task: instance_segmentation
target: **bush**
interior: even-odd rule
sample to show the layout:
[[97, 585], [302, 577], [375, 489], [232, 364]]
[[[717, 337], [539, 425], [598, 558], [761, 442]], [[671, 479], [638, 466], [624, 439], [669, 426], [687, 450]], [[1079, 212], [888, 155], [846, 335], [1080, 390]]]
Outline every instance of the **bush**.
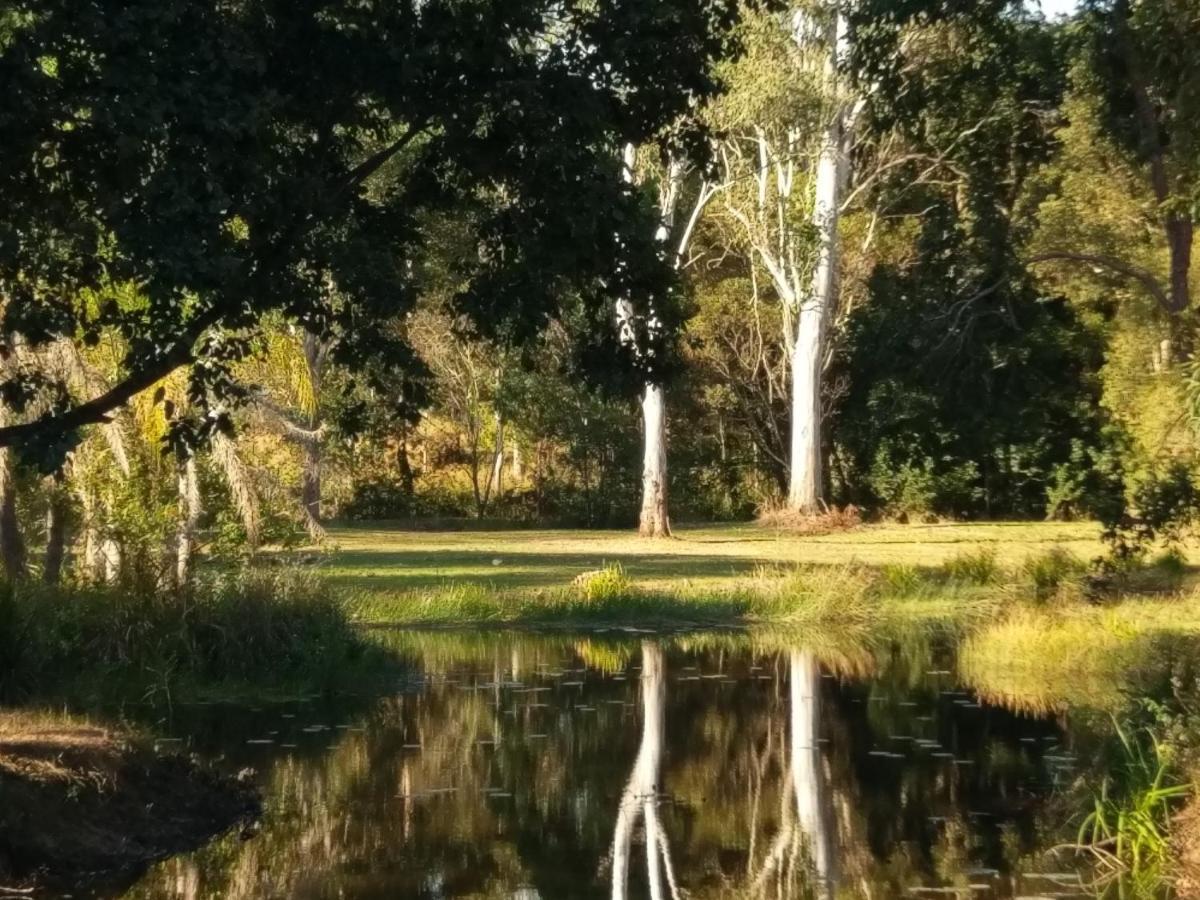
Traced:
[[945, 562], [943, 568], [948, 578], [953, 581], [981, 585], [993, 584], [998, 580], [1000, 573], [995, 550], [988, 547], [980, 547], [972, 551], [961, 552]]

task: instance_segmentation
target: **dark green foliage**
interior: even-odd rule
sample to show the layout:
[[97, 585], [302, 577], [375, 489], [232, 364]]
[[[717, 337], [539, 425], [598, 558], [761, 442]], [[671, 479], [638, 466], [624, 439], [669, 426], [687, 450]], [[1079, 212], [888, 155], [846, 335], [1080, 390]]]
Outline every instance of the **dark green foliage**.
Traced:
[[1197, 486], [1194, 471], [1181, 461], [1172, 461], [1159, 469], [1148, 473], [1133, 486], [1125, 503], [1107, 508], [1101, 518], [1103, 538], [1110, 548], [1110, 557], [1104, 561], [1107, 567], [1121, 570], [1141, 561], [1150, 548], [1161, 541], [1174, 548], [1200, 518], [1200, 490]]
[[938, 514], [1037, 517], [1045, 512], [1048, 490], [1081, 443], [1096, 447], [1101, 436], [1095, 373], [1101, 363], [1100, 348], [1063, 300], [1039, 297], [1018, 270], [989, 273], [969, 235], [950, 209], [938, 206], [926, 214], [916, 262], [907, 270], [881, 266], [870, 279], [870, 300], [849, 318], [843, 363], [849, 390], [838, 411], [837, 445], [851, 479], [843, 488], [855, 504], [888, 506], [895, 512], [932, 512]]
[[[126, 372], [115, 387], [85, 402], [56, 393], [53, 413], [30, 425], [0, 429], [0, 446], [36, 438], [43, 447], [102, 416], [177, 367], [191, 362], [188, 418], [177, 420], [171, 440], [186, 445], [224, 420], [203, 414], [213, 399], [236, 393], [228, 365], [248, 350], [246, 334], [269, 311], [279, 311], [311, 331], [337, 338], [336, 357], [357, 368], [378, 359], [399, 367], [412, 363], [402, 338], [379, 324], [404, 312], [413, 303], [413, 266], [424, 253], [423, 213], [453, 209], [473, 251], [459, 260], [460, 303], [486, 331], [522, 338], [538, 333], [568, 294], [582, 299], [588, 320], [608, 325], [610, 299], [625, 295], [637, 301], [642, 338], [661, 352], [636, 357], [643, 367], [664, 360], [675, 312], [673, 274], [654, 238], [653, 206], [621, 178], [618, 150], [624, 141], [650, 142], [716, 88], [710, 65], [728, 52], [738, 5], [730, 0], [675, 0], [650, 4], [505, 0], [501, 2], [356, 2], [164, 0], [79, 5], [69, 0], [19, 0], [5, 9], [0, 52], [0, 292], [6, 299], [3, 329], [39, 342], [58, 336], [94, 343], [110, 328], [127, 343]], [[609, 364], [622, 355], [610, 326], [592, 328], [590, 358]], [[136, 283], [138, 302], [86, 302], [87, 292]], [[9, 377], [6, 393], [15, 397], [26, 373]], [[647, 330], [650, 315], [668, 327]]]

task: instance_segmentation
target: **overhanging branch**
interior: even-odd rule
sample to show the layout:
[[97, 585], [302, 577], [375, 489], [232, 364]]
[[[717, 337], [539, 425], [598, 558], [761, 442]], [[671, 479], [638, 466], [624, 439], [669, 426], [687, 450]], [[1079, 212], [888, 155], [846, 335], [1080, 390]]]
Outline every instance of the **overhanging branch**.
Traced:
[[1107, 255], [1064, 251], [1053, 251], [1033, 256], [1026, 261], [1030, 264], [1057, 261], [1071, 261], [1099, 266], [1136, 281], [1149, 294], [1169, 313], [1181, 313], [1187, 307], [1187, 295], [1179, 296], [1166, 290], [1155, 275], [1147, 270]]

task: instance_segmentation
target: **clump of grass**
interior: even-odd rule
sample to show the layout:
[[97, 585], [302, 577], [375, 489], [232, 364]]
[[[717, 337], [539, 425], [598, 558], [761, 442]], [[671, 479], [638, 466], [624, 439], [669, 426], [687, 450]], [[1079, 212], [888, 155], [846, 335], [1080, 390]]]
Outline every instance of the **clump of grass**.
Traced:
[[804, 513], [794, 510], [779, 502], [772, 502], [761, 507], [757, 516], [757, 522], [761, 525], [787, 531], [799, 535], [814, 536], [854, 530], [862, 525], [862, 516], [860, 510], [852, 505], [841, 507], [831, 506], [816, 514]]
[[1071, 586], [1079, 584], [1087, 569], [1086, 564], [1073, 554], [1063, 548], [1055, 547], [1043, 553], [1027, 557], [1021, 567], [1021, 575], [1032, 585], [1036, 599], [1046, 600], [1057, 595]]
[[878, 578], [870, 569], [854, 565], [832, 566], [803, 565], [784, 570], [766, 569], [759, 571], [755, 587], [748, 599], [748, 610], [753, 617], [783, 621], [820, 619], [840, 623], [862, 621], [869, 617], [878, 590]]
[[980, 546], [974, 550], [960, 552], [943, 564], [943, 570], [949, 580], [967, 584], [986, 585], [994, 584], [999, 580], [1001, 572], [997, 559], [996, 551], [992, 548]]
[[631, 600], [635, 593], [634, 585], [621, 564], [609, 564], [600, 569], [582, 574], [574, 580], [573, 587], [577, 597], [588, 604], [608, 604]]
[[919, 593], [930, 586], [929, 575], [919, 566], [908, 563], [887, 563], [880, 571], [884, 589], [892, 596], [911, 596]]
[[1190, 793], [1192, 786], [1171, 781], [1167, 762], [1158, 741], [1147, 731], [1143, 739], [1129, 733], [1118, 724], [1116, 730], [1122, 759], [1115, 778], [1106, 777], [1078, 831], [1076, 849], [1090, 854], [1097, 862], [1101, 883], [1119, 880], [1129, 881], [1142, 891], [1162, 888], [1172, 856], [1170, 826], [1175, 805]]

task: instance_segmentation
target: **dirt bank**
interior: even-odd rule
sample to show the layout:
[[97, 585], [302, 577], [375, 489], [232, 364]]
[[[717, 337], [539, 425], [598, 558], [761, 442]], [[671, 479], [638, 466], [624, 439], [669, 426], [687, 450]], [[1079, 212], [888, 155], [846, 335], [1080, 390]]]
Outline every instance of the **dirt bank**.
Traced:
[[185, 756], [158, 754], [147, 742], [103, 728], [54, 717], [35, 717], [27, 714], [0, 712], [0, 897], [8, 890], [31, 890], [31, 897], [70, 891], [76, 896], [105, 896], [128, 884], [155, 860], [199, 846], [232, 827], [248, 827], [257, 816], [260, 802], [247, 774], [236, 780], [216, 773]]

